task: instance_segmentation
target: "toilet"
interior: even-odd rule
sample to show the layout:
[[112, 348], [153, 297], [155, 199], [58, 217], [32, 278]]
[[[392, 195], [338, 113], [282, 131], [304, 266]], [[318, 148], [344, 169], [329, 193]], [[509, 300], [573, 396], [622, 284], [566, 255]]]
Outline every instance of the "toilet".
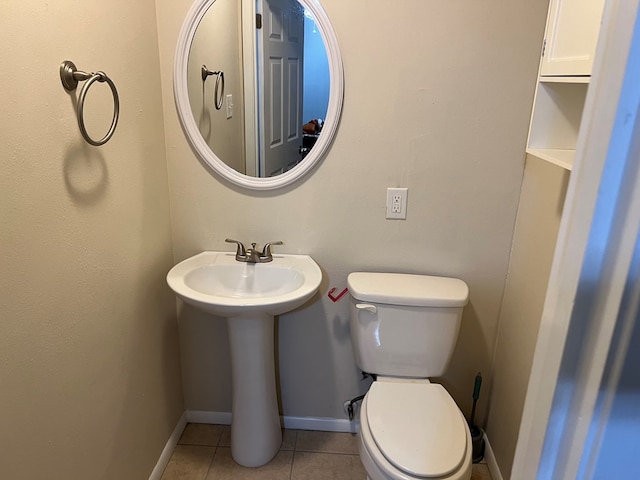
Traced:
[[370, 480], [470, 480], [472, 465], [472, 446], [470, 432], [464, 416], [451, 396], [441, 385], [430, 382], [429, 378], [441, 376], [447, 369], [457, 340], [463, 309], [468, 300], [469, 288], [461, 279], [408, 274], [355, 272], [348, 275], [348, 287], [350, 294], [350, 330], [356, 363], [360, 369], [375, 378], [360, 407], [358, 441], [360, 457]]

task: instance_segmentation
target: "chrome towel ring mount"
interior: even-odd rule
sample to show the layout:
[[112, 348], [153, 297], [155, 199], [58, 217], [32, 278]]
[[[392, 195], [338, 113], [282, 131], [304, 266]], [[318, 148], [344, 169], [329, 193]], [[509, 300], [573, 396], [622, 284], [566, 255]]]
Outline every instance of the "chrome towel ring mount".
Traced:
[[[79, 129], [84, 139], [90, 144], [94, 146], [99, 146], [105, 144], [113, 135], [115, 131], [119, 116], [119, 98], [117, 90], [114, 83], [104, 72], [88, 73], [78, 70], [73, 62], [66, 60], [60, 66], [60, 76], [63, 87], [68, 91], [72, 91], [76, 89], [79, 81], [86, 81], [81, 90], [78, 98], [77, 107], [77, 114]], [[84, 123], [84, 104], [87, 93], [92, 84], [97, 81], [100, 82], [106, 82], [109, 86], [112, 92], [114, 103], [114, 111], [111, 125], [106, 135], [101, 140], [95, 140], [90, 137], [86, 130]]]
[[[205, 82], [209, 75], [216, 75], [216, 80], [214, 94], [214, 103], [216, 110], [220, 110], [223, 104], [224, 90], [224, 71], [211, 71], [205, 66], [207, 65], [202, 65], [201, 70], [201, 75], [203, 83]], [[219, 93], [219, 86], [221, 82], [221, 90]]]

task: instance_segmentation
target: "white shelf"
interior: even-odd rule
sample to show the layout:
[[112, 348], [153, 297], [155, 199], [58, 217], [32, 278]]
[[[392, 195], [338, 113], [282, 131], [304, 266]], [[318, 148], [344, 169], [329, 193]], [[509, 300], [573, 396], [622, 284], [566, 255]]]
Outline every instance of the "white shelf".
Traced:
[[542, 76], [537, 88], [526, 153], [559, 166], [568, 170], [572, 169], [579, 129], [585, 100], [588, 88], [588, 81], [575, 81], [575, 77], [553, 77], [555, 81], [542, 81]]
[[572, 170], [573, 162], [575, 155], [575, 150], [565, 149], [550, 149], [528, 148], [527, 147], [526, 152], [531, 155], [542, 160], [549, 162], [570, 171]]
[[539, 76], [539, 82], [544, 83], [556, 83], [579, 84], [588, 84], [590, 81], [590, 76]]

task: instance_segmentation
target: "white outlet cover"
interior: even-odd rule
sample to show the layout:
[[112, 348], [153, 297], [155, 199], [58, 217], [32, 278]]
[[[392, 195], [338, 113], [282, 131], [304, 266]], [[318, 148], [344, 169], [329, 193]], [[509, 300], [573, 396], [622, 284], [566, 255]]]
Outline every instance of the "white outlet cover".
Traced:
[[408, 188], [393, 188], [387, 188], [386, 209], [386, 219], [406, 219], [407, 209]]

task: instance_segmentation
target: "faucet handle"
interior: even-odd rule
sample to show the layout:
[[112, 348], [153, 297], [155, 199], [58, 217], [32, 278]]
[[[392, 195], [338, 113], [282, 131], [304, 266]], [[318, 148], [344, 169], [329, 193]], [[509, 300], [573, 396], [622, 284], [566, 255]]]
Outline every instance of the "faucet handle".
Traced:
[[272, 255], [271, 248], [272, 245], [283, 245], [283, 241], [272, 241], [274, 242], [269, 242], [265, 244], [262, 252], [260, 256], [261, 258], [262, 259], [272, 259]]
[[227, 238], [224, 242], [230, 243], [234, 243], [237, 245], [236, 258], [237, 259], [242, 258], [246, 258], [246, 249], [243, 243], [239, 241]]

